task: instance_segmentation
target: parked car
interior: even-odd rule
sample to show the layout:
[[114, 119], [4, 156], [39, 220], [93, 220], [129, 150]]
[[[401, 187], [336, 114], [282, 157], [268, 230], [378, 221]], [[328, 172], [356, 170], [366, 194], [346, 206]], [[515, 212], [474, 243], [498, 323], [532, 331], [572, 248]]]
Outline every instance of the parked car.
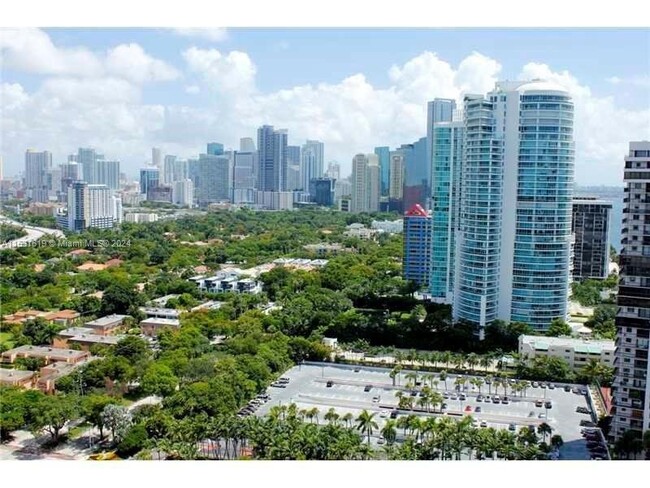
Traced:
[[539, 413], [538, 418], [540, 419], [544, 419], [545, 417], [545, 413]]
[[482, 394], [479, 394], [476, 399], [477, 402], [483, 402], [484, 398]]
[[461, 393], [459, 396], [459, 400], [465, 401], [466, 399], [466, 395]]
[[540, 386], [542, 389], [546, 389], [547, 388], [547, 384], [543, 382], [542, 383], [541, 381]]
[[384, 418], [388, 417], [389, 413], [386, 410], [382, 410], [380, 413], [380, 418]]
[[333, 386], [333, 381], [329, 380], [331, 381], [327, 381], [326, 386], [327, 388], [328, 386], [328, 388]]
[[457, 395], [454, 393], [452, 393], [449, 398], [449, 399], [453, 400], [457, 400]]
[[556, 388], [555, 384], [551, 383], [550, 384], [549, 382], [548, 387], [550, 390], [554, 390]]
[[372, 400], [375, 403], [379, 402], [380, 398], [379, 395], [375, 395]]
[[464, 410], [466, 411], [464, 412], [470, 412], [472, 411], [472, 407], [469, 405], [467, 405]]
[[482, 409], [482, 407], [481, 406], [477, 406], [474, 411], [476, 412], [474, 413], [481, 413]]
[[510, 402], [509, 398], [506, 396], [504, 396], [501, 401], [501, 403], [505, 404], [509, 404]]
[[441, 410], [446, 410], [448, 407], [447, 403], [442, 403], [441, 408]]
[[552, 402], [550, 400], [545, 402], [545, 408], [550, 409], [552, 408]]
[[364, 392], [368, 392], [371, 391], [372, 387], [372, 385], [366, 385], [364, 388]]
[[570, 392], [571, 390], [571, 389], [570, 385], [565, 385], [564, 387], [564, 391], [566, 392]]
[[445, 391], [442, 396], [443, 396], [444, 399], [449, 399], [450, 395], [447, 391]]
[[538, 388], [539, 387], [539, 383], [537, 381], [533, 381], [532, 383], [532, 387], [534, 388]]
[[411, 391], [410, 394], [411, 397], [416, 397], [417, 395], [417, 391]]
[[379, 437], [378, 442], [377, 440], [377, 444], [382, 445], [385, 443], [385, 439], [383, 437]]
[[480, 427], [484, 428], [488, 427], [488, 425], [486, 421], [481, 421], [480, 426]]
[[535, 402], [535, 406], [538, 407], [543, 407], [544, 403], [543, 400], [536, 400]]
[[492, 403], [495, 404], [499, 404], [500, 402], [500, 398], [498, 396], [494, 396], [492, 399]]
[[512, 431], [516, 431], [516, 424], [514, 423], [510, 423], [508, 429], [508, 430]]
[[354, 372], [356, 373], [360, 372], [360, 368], [359, 367], [355, 367], [357, 368], [354, 368]]
[[390, 417], [392, 419], [396, 419], [398, 414], [397, 410], [393, 410], [392, 412], [391, 410]]

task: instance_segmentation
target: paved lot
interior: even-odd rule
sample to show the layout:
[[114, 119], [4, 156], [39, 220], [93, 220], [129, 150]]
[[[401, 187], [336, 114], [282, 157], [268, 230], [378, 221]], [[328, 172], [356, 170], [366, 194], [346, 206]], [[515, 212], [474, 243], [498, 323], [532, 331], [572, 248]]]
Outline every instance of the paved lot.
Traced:
[[[268, 387], [271, 400], [257, 410], [256, 415], [266, 415], [271, 407], [275, 405], [294, 403], [301, 409], [318, 408], [319, 412], [318, 422], [324, 423], [323, 415], [332, 407], [342, 416], [349, 412], [356, 416], [364, 409], [378, 414], [376, 420], [381, 430], [389, 414], [397, 405], [396, 391], [405, 389], [407, 371], [403, 370], [394, 387], [387, 368], [360, 367], [357, 373], [354, 366], [325, 364], [317, 365], [312, 363], [294, 367], [283, 375], [291, 379], [286, 388]], [[448, 414], [470, 413], [479, 422], [484, 421], [491, 427], [507, 429], [510, 423], [515, 423], [518, 429], [526, 425], [538, 425], [545, 421], [553, 428], [553, 434], [561, 434], [565, 443], [561, 450], [561, 459], [582, 460], [590, 458], [585, 442], [580, 433], [580, 420], [591, 420], [590, 416], [575, 412], [578, 406], [588, 407], [587, 400], [583, 395], [565, 391], [562, 387], [554, 389], [529, 388], [525, 397], [514, 397], [508, 389], [507, 394], [511, 401], [509, 405], [477, 402], [478, 389], [468, 384], [465, 392], [468, 397], [465, 401], [446, 399]], [[539, 399], [552, 401], [552, 409], [536, 407], [534, 402]], [[449, 375], [447, 381], [447, 391], [453, 392], [455, 376]], [[483, 396], [489, 394], [489, 387], [485, 384], [481, 389]], [[437, 386], [440, 393], [445, 393], [445, 386], [442, 382]], [[368, 393], [363, 390], [366, 385], [374, 386]], [[503, 388], [499, 387], [498, 395], [503, 397]], [[334, 384], [328, 388], [325, 383], [331, 380]], [[481, 413], [474, 413], [477, 406], [481, 407]], [[373, 444], [378, 439], [377, 431]], [[465, 410], [469, 404], [471, 412]], [[379, 401], [372, 400], [379, 395]], [[415, 412], [420, 416], [428, 414]]]

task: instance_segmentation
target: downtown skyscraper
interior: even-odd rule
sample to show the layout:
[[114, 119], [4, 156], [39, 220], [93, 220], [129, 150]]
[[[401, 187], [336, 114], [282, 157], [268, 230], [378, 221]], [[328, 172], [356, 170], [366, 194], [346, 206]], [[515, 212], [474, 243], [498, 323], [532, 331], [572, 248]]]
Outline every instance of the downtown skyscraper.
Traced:
[[630, 142], [628, 155], [625, 159], [624, 180], [626, 184], [623, 215], [623, 246], [620, 256], [620, 275], [617, 301], [618, 309], [616, 320], [615, 378], [612, 387], [613, 392], [612, 423], [611, 436], [616, 440], [627, 430], [632, 430], [639, 436], [650, 428], [650, 389], [647, 382], [650, 377], [650, 364], [648, 357], [650, 342], [650, 141]]
[[272, 126], [264, 125], [258, 129], [258, 181], [257, 190], [262, 191], [270, 191], [274, 192], [285, 191], [287, 187], [287, 140], [288, 136], [286, 130], [275, 130]]
[[52, 154], [48, 151], [39, 152], [34, 150], [28, 149], [25, 154], [25, 188], [30, 199], [35, 202], [47, 202], [49, 198], [48, 174], [52, 167]]
[[485, 326], [497, 319], [526, 323], [539, 332], [546, 329], [554, 318], [566, 319], [571, 247], [571, 216], [574, 179], [573, 104], [570, 94], [564, 88], [554, 83], [536, 80], [531, 82], [501, 82], [488, 95], [466, 95], [464, 99], [464, 155], [462, 165], [462, 194], [457, 248], [453, 314], [455, 320], [464, 320], [476, 325], [481, 337]]

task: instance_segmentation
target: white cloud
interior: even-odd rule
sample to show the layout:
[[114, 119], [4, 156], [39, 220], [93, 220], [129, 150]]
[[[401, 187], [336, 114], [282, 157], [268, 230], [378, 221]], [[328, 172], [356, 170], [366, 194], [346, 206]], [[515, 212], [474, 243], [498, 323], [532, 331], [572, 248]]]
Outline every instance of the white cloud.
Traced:
[[226, 92], [232, 94], [245, 95], [254, 92], [256, 68], [248, 54], [240, 51], [232, 51], [226, 55], [215, 49], [202, 49], [191, 47], [182, 53], [190, 71], [197, 74], [210, 86], [220, 92]]
[[73, 74], [79, 76], [98, 76], [103, 73], [103, 65], [96, 55], [86, 48], [59, 48], [54, 45], [48, 35], [40, 29], [32, 28], [8, 28], [0, 30], [0, 51], [3, 63], [8, 68], [33, 73], [51, 75], [64, 75]]
[[615, 76], [606, 79], [607, 82], [614, 85], [619, 85], [624, 84], [644, 88], [650, 88], [650, 74], [645, 76], [635, 76], [626, 78], [622, 78]]
[[153, 58], [146, 53], [140, 45], [131, 43], [132, 44], [123, 44], [109, 50], [106, 60], [106, 68], [108, 73], [126, 78], [134, 83], [144, 83], [150, 81], [169, 81], [177, 78], [181, 75], [174, 67], [160, 60]]
[[555, 72], [546, 64], [530, 63], [523, 67], [521, 78], [542, 78], [554, 81], [563, 85], [570, 91], [574, 99], [575, 112], [574, 129], [574, 138], [576, 142], [576, 181], [588, 184], [622, 184], [621, 172], [623, 157], [627, 152], [628, 141], [647, 139], [650, 132], [650, 106], [640, 107], [636, 110], [630, 110], [619, 107], [613, 97], [599, 97], [594, 95], [589, 87], [584, 85], [567, 71]]
[[[69, 75], [46, 78], [38, 89], [28, 92], [18, 83], [1, 84], [0, 99], [2, 140], [0, 149], [8, 168], [22, 169], [24, 148], [33, 147], [52, 150], [59, 161], [80, 145], [93, 145], [106, 154], [121, 160], [125, 169], [133, 174], [138, 166], [150, 157], [150, 146], [161, 145], [166, 152], [188, 157], [198, 154], [208, 140], [217, 140], [236, 148], [240, 137], [255, 137], [257, 126], [268, 123], [289, 130], [290, 144], [298, 144], [308, 138], [322, 139], [326, 145], [326, 160], [337, 159], [348, 172], [352, 157], [359, 152], [371, 152], [376, 145], [396, 146], [413, 141], [425, 135], [427, 101], [437, 97], [461, 99], [463, 93], [484, 93], [492, 89], [501, 72], [500, 62], [479, 53], [471, 53], [455, 66], [431, 52], [424, 52], [402, 64], [388, 67], [388, 82], [385, 87], [374, 84], [362, 73], [352, 74], [337, 82], [306, 84], [265, 93], [256, 88], [257, 67], [247, 53], [236, 51], [229, 52], [193, 47], [183, 51], [185, 91], [206, 97], [203, 105], [192, 107], [143, 104], [141, 93], [143, 80], [159, 80], [175, 75], [148, 60], [144, 51], [122, 46], [117, 59], [140, 58], [144, 68], [127, 76], [128, 62], [118, 63], [114, 74], [101, 79]], [[576, 108], [575, 131], [578, 181], [584, 183], [620, 183], [621, 163], [629, 140], [646, 137], [649, 131], [650, 107], [628, 110], [620, 108], [613, 97], [600, 97], [568, 71], [555, 71], [546, 64], [528, 63], [522, 69], [520, 79], [547, 78], [564, 85], [573, 93]]]
[[226, 28], [176, 28], [172, 29], [175, 34], [186, 37], [197, 38], [213, 42], [220, 42], [225, 41], [228, 37], [228, 32]]
[[180, 74], [174, 67], [163, 61], [150, 56], [137, 44], [122, 44], [110, 49], [104, 54], [95, 53], [83, 47], [67, 48], [55, 46], [46, 32], [35, 28], [22, 28], [18, 29], [0, 29], [0, 49], [3, 65], [10, 69], [43, 75], [70, 76], [84, 78], [116, 77], [140, 84], [148, 82], [167, 81], [178, 78]]

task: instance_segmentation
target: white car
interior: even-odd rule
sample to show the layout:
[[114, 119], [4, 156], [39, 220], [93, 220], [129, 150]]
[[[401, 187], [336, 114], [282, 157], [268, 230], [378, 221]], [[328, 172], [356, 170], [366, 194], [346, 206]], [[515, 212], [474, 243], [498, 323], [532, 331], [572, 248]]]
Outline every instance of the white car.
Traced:
[[388, 416], [388, 412], [384, 410], [380, 412], [380, 417], [383, 418], [387, 418]]

